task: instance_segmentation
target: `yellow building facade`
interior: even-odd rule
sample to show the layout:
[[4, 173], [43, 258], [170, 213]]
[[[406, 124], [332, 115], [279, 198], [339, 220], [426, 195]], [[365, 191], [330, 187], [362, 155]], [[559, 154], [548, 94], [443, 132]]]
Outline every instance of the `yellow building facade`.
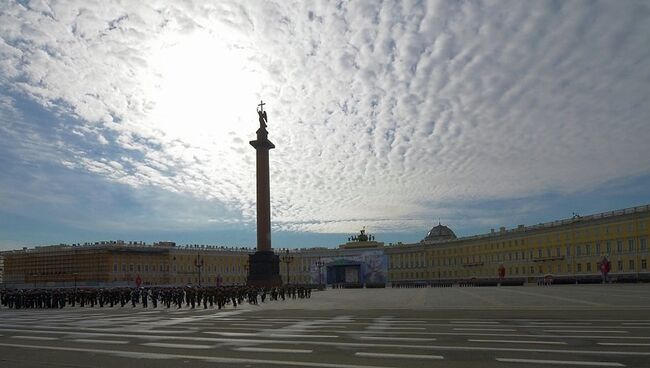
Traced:
[[648, 240], [650, 236], [650, 206], [640, 206], [633, 208], [562, 220], [527, 227], [522, 225], [510, 230], [502, 229], [486, 234], [456, 239], [388, 247], [385, 251], [389, 259], [389, 278], [393, 281], [499, 278], [498, 270], [503, 265], [506, 278], [522, 278], [529, 282], [545, 276], [569, 279], [591, 276], [598, 277], [600, 273], [599, 265], [605, 256], [611, 264], [611, 276], [630, 278], [648, 274]]
[[[356, 283], [383, 283], [388, 284], [452, 282], [471, 280], [494, 280], [499, 278], [499, 268], [504, 271], [503, 279], [534, 282], [544, 277], [566, 282], [598, 281], [600, 274], [600, 263], [605, 257], [611, 264], [611, 277], [618, 281], [649, 280], [650, 205], [528, 226], [521, 225], [508, 231], [504, 228], [486, 234], [457, 238], [451, 229], [438, 223], [420, 243], [387, 245], [366, 239], [351, 241], [336, 248], [308, 248], [276, 251], [280, 256], [280, 273], [284, 282], [299, 284], [337, 283], [340, 277], [332, 274], [347, 268], [357, 270], [359, 276], [352, 275]], [[248, 272], [248, 257], [255, 249], [208, 246], [178, 246], [170, 241], [148, 244], [140, 242], [106, 241], [89, 244], [55, 245], [3, 252], [4, 268], [3, 282], [6, 287], [33, 287], [134, 286], [138, 281], [143, 285], [228, 285], [245, 283]]]

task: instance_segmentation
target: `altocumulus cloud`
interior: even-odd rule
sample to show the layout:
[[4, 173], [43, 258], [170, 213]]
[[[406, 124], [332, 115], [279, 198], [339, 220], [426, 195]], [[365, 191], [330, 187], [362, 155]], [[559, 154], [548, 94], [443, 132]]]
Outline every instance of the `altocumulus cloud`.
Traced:
[[[612, 179], [650, 174], [649, 115], [650, 77], [650, 11], [645, 1], [485, 1], [228, 2], [182, 1], [83, 1], [7, 1], [0, 5], [0, 106], [4, 148], [25, 159], [62, 166], [135, 187], [182, 193], [220, 203], [226, 216], [205, 213], [206, 222], [254, 222], [254, 151], [246, 145], [256, 129], [254, 106], [261, 97], [268, 102], [271, 138], [278, 148], [271, 154], [274, 225], [286, 231], [348, 232], [363, 224], [386, 231], [425, 230], [439, 214], [454, 216], [466, 201], [524, 198], [550, 192], [571, 193], [596, 187]], [[52, 115], [51, 123], [32, 123], [24, 108], [35, 103]], [[484, 221], [476, 210], [475, 221]]]

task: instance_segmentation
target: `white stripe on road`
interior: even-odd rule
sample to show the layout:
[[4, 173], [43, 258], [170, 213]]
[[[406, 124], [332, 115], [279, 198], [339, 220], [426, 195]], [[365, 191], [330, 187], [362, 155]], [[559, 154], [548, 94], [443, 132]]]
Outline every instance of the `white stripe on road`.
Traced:
[[500, 362], [519, 363], [541, 364], [558, 365], [568, 365], [591, 366], [619, 367], [626, 367], [623, 364], [614, 362], [601, 362], [579, 361], [571, 361], [549, 360], [523, 359], [505, 358], [496, 358], [496, 360]]
[[448, 323], [453, 324], [488, 324], [492, 325], [493, 324], [500, 324], [500, 322], [494, 321], [451, 321]]
[[30, 336], [19, 335], [13, 335], [15, 336], [10, 336], [11, 338], [22, 339], [37, 340], [50, 341], [55, 340], [59, 340], [59, 338], [51, 337]]
[[498, 329], [480, 328], [453, 328], [454, 331], [481, 331], [500, 332], [511, 332], [518, 331], [515, 329]]
[[203, 333], [208, 334], [223, 336], [230, 337], [244, 337], [259, 336], [259, 333], [254, 333], [234, 332], [218, 332], [206, 331], [202, 331]]
[[563, 345], [567, 345], [567, 343], [565, 342], [549, 341], [537, 341], [515, 340], [502, 340], [494, 339], [496, 340], [478, 339], [469, 339], [466, 341], [471, 342], [496, 343], [511, 343], [534, 344], [544, 344]]
[[259, 364], [285, 366], [311, 367], [324, 368], [391, 368], [384, 366], [374, 366], [366, 365], [344, 364], [308, 362], [261, 359], [235, 358], [189, 355], [178, 354], [137, 352], [114, 350], [83, 348], [79, 348], [56, 346], [47, 346], [0, 343], [0, 346], [8, 347], [23, 348], [42, 350], [65, 351], [104, 354], [121, 357], [131, 358], [152, 359], [181, 359], [196, 360], [211, 363]]
[[532, 321], [527, 323], [530, 323], [528, 324], [541, 325], [592, 325], [592, 323], [590, 322], [556, 322], [552, 321], [544, 322], [536, 322]]
[[626, 334], [630, 332], [626, 331], [622, 331], [602, 330], [562, 330], [557, 329], [553, 330], [542, 330], [545, 332], [555, 332], [553, 333], [561, 332], [582, 333], [601, 333], [599, 334], [615, 333]]
[[71, 341], [83, 343], [87, 343], [106, 344], [126, 344], [130, 343], [128, 341], [120, 340], [107, 340], [87, 339], [73, 339], [69, 341]]
[[438, 360], [440, 359], [444, 359], [444, 357], [439, 355], [431, 355], [409, 354], [402, 354], [380, 353], [376, 353], [356, 352], [354, 356], [365, 357], [388, 358], [411, 359], [434, 359]]
[[400, 337], [392, 337], [386, 336], [382, 337], [376, 336], [360, 336], [359, 339], [366, 340], [379, 340], [400, 341], [435, 341], [438, 339], [434, 338], [422, 338]]
[[[391, 348], [437, 350], [478, 351], [497, 351], [520, 352], [530, 352], [556, 354], [611, 355], [640, 356], [650, 356], [650, 352], [630, 351], [581, 350], [540, 349], [505, 347], [458, 346], [440, 345], [393, 344], [383, 343], [360, 343], [340, 341], [326, 341], [290, 340], [247, 339], [237, 339], [228, 337], [220, 338], [195, 337], [181, 336], [141, 336], [130, 334], [106, 334], [106, 336], [131, 338], [135, 337], [149, 339], [190, 342], [215, 343], [260, 344], [309, 345], [325, 346], [369, 348]], [[51, 331], [51, 333], [63, 333], [58, 331]], [[62, 332], [66, 335], [70, 332]]]
[[311, 353], [314, 351], [310, 349], [292, 349], [272, 348], [268, 348], [248, 347], [239, 347], [232, 350], [248, 352], [257, 352], [280, 353]]
[[246, 327], [273, 327], [276, 325], [270, 324], [266, 324], [240, 323], [233, 323], [229, 325], [231, 326]]
[[367, 328], [371, 330], [377, 329], [396, 330], [425, 330], [425, 328], [423, 327], [395, 327], [379, 325], [372, 325]]
[[273, 333], [267, 336], [271, 337], [290, 338], [337, 338], [340, 336], [336, 335], [320, 335], [298, 334], [289, 334], [277, 333]]
[[164, 343], [159, 343], [151, 342], [149, 343], [142, 343], [141, 345], [145, 346], [156, 347], [169, 348], [192, 349], [209, 349], [214, 347], [212, 345], [190, 344], [186, 344]]
[[603, 342], [601, 343], [597, 343], [598, 345], [611, 346], [650, 346], [650, 343], [617, 343]]

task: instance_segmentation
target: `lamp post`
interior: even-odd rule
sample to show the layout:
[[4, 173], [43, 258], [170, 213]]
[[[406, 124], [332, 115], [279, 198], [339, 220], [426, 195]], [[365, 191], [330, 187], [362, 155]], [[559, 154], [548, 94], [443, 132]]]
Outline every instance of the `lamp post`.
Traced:
[[204, 264], [203, 257], [202, 259], [200, 254], [197, 254], [194, 264], [195, 266], [198, 270], [198, 280], [199, 288], [201, 285], [201, 270]]
[[77, 288], [77, 274], [75, 271], [73, 274], [72, 272], [74, 283], [74, 293], [76, 296]]
[[281, 257], [282, 262], [286, 263], [287, 273], [287, 280], [286, 284], [288, 285], [290, 283], [289, 272], [289, 264], [293, 261], [294, 257], [289, 254], [289, 250], [287, 249], [285, 253], [286, 254]]
[[250, 262], [247, 257], [242, 264], [242, 268], [244, 269], [244, 273], [246, 276], [245, 280], [248, 280], [248, 271], [250, 268]]
[[325, 262], [319, 257], [318, 261], [314, 264], [317, 266], [319, 273], [319, 290], [321, 290], [323, 289], [322, 282], [322, 274], [321, 270], [322, 268], [325, 264]]

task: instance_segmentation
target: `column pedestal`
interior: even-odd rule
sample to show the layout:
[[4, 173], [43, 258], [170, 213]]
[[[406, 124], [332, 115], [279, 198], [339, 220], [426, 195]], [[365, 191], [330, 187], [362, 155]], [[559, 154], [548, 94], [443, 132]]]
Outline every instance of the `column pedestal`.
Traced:
[[258, 251], [253, 254], [249, 255], [250, 272], [248, 278], [248, 285], [259, 287], [273, 287], [280, 286], [282, 282], [279, 272], [279, 256], [272, 251]]

